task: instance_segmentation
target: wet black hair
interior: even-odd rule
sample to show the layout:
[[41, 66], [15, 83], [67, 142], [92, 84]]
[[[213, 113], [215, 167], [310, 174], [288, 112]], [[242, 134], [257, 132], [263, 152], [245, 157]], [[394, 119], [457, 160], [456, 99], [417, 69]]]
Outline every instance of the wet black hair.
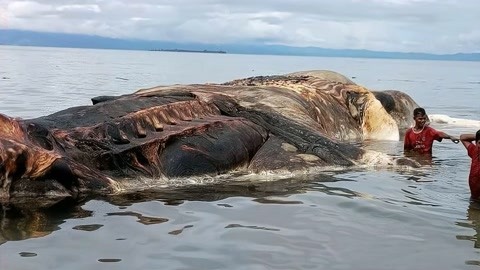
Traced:
[[418, 107], [419, 108], [415, 108], [413, 112], [413, 116], [416, 117], [418, 115], [422, 115], [422, 116], [426, 115], [426, 112], [424, 108]]
[[475, 140], [476, 142], [480, 141], [480, 130], [478, 130], [475, 135]]

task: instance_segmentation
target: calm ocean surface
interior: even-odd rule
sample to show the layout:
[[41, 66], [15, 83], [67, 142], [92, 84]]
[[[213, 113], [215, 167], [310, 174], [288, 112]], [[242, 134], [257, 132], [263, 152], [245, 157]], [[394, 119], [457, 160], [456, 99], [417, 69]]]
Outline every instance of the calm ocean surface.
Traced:
[[[184, 184], [145, 193], [87, 201], [78, 205], [63, 205], [47, 210], [18, 209], [0, 206], [0, 269], [246, 269], [478, 269], [480, 265], [480, 208], [470, 202], [467, 181], [470, 161], [463, 146], [444, 141], [435, 143], [433, 164], [416, 171], [371, 168], [325, 173], [313, 176], [285, 176], [274, 181], [269, 176], [254, 176], [242, 181], [231, 175], [231, 181], [220, 184], [206, 184], [194, 178]], [[37, 117], [73, 106], [88, 105], [93, 96], [127, 94], [139, 89], [163, 84], [221, 82], [249, 76], [281, 74], [295, 71], [315, 69], [330, 69], [351, 77], [357, 83], [376, 90], [395, 89], [407, 92], [431, 114], [478, 121], [450, 121], [431, 125], [453, 135], [480, 129], [480, 62], [458, 62], [274, 56], [69, 49], [0, 46], [0, 113], [23, 118]], [[367, 142], [364, 147], [395, 155], [402, 155], [402, 142]]]

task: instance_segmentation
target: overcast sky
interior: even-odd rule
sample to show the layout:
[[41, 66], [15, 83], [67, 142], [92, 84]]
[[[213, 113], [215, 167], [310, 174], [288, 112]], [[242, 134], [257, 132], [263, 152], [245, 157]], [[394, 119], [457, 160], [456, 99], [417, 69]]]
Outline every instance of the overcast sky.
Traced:
[[168, 0], [50, 0], [26, 1], [0, 0], [0, 28], [88, 34], [125, 38], [212, 43], [254, 43], [350, 49], [364, 49], [384, 51], [443, 53], [470, 52], [480, 52], [480, 0]]

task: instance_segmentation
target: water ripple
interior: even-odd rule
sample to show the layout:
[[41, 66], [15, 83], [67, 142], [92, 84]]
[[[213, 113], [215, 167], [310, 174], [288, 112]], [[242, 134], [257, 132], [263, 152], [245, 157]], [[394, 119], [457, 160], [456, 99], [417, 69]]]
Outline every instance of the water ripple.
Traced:
[[230, 224], [225, 227], [226, 229], [237, 228], [243, 228], [259, 230], [274, 231], [280, 231], [280, 229], [273, 228], [269, 228], [260, 226], [250, 225]]
[[72, 229], [76, 230], [87, 231], [89, 232], [98, 230], [99, 229], [105, 225], [99, 224], [90, 224], [88, 225], [82, 225], [74, 226]]
[[159, 224], [164, 223], [168, 221], [169, 220], [165, 218], [153, 217], [148, 217], [138, 213], [127, 211], [125, 212], [116, 212], [108, 213], [105, 215], [110, 216], [131, 216], [136, 217], [139, 219], [137, 221], [142, 224], [146, 225]]

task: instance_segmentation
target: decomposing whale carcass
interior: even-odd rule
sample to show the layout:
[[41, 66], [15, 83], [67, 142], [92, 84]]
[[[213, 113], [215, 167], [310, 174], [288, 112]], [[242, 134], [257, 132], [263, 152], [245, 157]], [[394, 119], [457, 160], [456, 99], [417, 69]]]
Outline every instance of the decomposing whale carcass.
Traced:
[[334, 72], [328, 71], [309, 71], [277, 76], [262, 76], [236, 80], [222, 84], [201, 84], [162, 86], [140, 90], [132, 94], [117, 96], [100, 96], [92, 99], [94, 105], [71, 108], [34, 119], [16, 119], [0, 114], [0, 198], [60, 193], [72, 195], [84, 192], [103, 193], [116, 193], [121, 187], [118, 180], [142, 176], [161, 179], [206, 175], [216, 175], [236, 170], [255, 173], [280, 170], [297, 171], [312, 167], [337, 166], [347, 167], [361, 163], [367, 153], [353, 143], [367, 139], [376, 140], [399, 140], [399, 131], [406, 127], [417, 104], [407, 95], [398, 91], [373, 92]]

